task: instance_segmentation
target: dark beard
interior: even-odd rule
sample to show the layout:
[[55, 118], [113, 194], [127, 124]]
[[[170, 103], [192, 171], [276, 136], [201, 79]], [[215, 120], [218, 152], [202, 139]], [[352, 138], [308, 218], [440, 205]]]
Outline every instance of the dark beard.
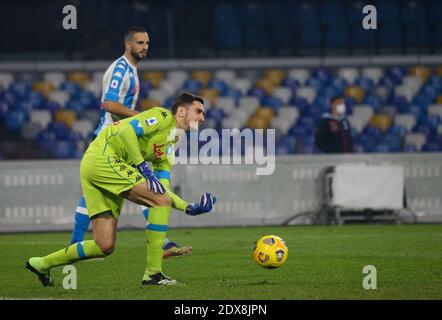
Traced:
[[138, 62], [141, 60], [143, 59], [141, 58], [140, 58], [136, 52], [132, 51], [131, 50], [131, 54], [134, 59]]

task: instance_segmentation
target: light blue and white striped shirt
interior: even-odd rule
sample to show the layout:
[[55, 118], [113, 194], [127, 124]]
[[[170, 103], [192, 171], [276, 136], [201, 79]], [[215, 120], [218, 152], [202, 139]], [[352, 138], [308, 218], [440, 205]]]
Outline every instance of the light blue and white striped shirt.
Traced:
[[120, 120], [117, 116], [111, 114], [104, 109], [103, 104], [106, 101], [112, 101], [120, 103], [133, 111], [135, 108], [139, 93], [139, 82], [137, 68], [131, 64], [129, 60], [124, 55], [112, 63], [103, 76], [103, 89], [101, 101], [101, 115], [98, 127], [95, 131], [95, 135], [98, 135], [101, 130], [111, 124], [115, 121]]

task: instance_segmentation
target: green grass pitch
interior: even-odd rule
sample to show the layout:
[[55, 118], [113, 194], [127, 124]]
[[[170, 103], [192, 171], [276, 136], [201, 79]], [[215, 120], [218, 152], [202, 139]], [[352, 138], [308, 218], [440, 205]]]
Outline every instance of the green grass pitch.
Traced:
[[[62, 286], [63, 274], [61, 266], [52, 270], [56, 287], [43, 288], [35, 275], [24, 269], [23, 262], [31, 256], [40, 256], [65, 247], [70, 237], [69, 233], [44, 233], [0, 235], [0, 298], [39, 299], [211, 299], [279, 299], [442, 299], [442, 225], [351, 225], [347, 226], [314, 226], [178, 229], [169, 231], [168, 237], [174, 241], [194, 246], [191, 255], [166, 259], [163, 265], [164, 272], [182, 282], [184, 286], [141, 288], [140, 284], [145, 264], [145, 234], [144, 230], [128, 231], [118, 231], [116, 252], [102, 261], [87, 261], [77, 263], [77, 289], [65, 290]], [[269, 270], [258, 267], [251, 257], [254, 241], [266, 234], [276, 234], [284, 239], [289, 249], [288, 262], [280, 269]], [[366, 290], [361, 286], [365, 275], [361, 272], [365, 265], [374, 265], [377, 271], [377, 289]]]

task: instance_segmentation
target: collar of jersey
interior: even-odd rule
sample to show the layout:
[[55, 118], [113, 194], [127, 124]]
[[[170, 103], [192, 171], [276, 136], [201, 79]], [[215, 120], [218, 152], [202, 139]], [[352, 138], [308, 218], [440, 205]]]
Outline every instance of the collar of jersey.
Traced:
[[122, 56], [123, 60], [124, 58], [125, 60], [129, 65], [130, 66], [134, 69], [138, 68], [137, 67], [133, 65], [132, 64], [127, 57], [123, 54]]

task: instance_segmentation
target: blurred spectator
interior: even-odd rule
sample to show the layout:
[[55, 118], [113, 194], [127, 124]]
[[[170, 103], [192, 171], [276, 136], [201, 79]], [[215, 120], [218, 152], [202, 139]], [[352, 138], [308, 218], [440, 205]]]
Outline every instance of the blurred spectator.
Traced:
[[346, 107], [344, 98], [340, 96], [336, 96], [331, 99], [331, 113], [324, 113], [316, 130], [315, 135], [315, 145], [322, 151], [326, 153], [351, 153], [353, 150], [353, 142], [351, 134], [351, 127], [346, 115]]

